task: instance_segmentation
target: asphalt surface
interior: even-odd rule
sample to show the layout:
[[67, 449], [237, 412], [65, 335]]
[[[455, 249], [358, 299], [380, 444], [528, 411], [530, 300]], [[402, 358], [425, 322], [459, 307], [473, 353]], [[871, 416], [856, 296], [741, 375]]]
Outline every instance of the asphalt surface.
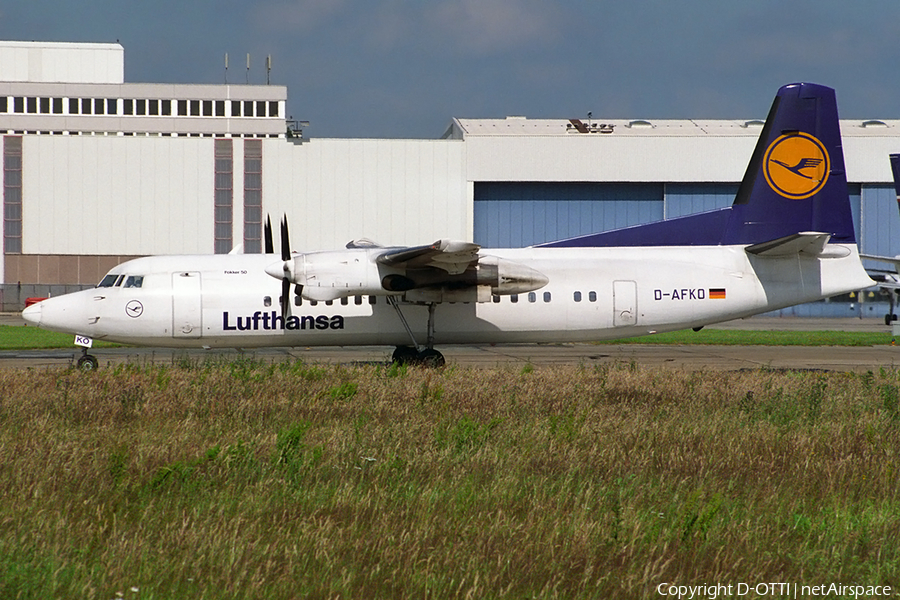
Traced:
[[[449, 364], [484, 368], [531, 365], [544, 366], [557, 364], [594, 365], [622, 362], [649, 366], [691, 369], [733, 370], [762, 368], [839, 371], [865, 371], [870, 369], [900, 367], [900, 346], [842, 347], [713, 346], [701, 345], [602, 344], [509, 344], [446, 346], [439, 348]], [[231, 350], [190, 350], [155, 348], [92, 349], [102, 367], [129, 362], [162, 364], [201, 363], [210, 360], [231, 360], [242, 356], [269, 361], [300, 359], [308, 363], [388, 364], [393, 348], [384, 346], [353, 347], [272, 348], [242, 352]], [[891, 330], [879, 319], [830, 319], [753, 317], [709, 327], [719, 329], [812, 331], [831, 330], [886, 332]], [[0, 368], [43, 368], [72, 366], [82, 351], [74, 346], [70, 349], [14, 351], [0, 351]], [[2, 312], [0, 319], [2, 325], [25, 326], [19, 314]]]

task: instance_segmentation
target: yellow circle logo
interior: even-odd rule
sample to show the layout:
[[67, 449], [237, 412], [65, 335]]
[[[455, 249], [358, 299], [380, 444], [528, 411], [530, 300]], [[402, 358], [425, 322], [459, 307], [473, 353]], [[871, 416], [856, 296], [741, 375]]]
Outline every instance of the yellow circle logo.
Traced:
[[803, 132], [796, 132], [783, 135], [774, 140], [766, 151], [763, 166], [765, 178], [772, 189], [783, 197], [797, 200], [807, 198], [815, 194], [823, 188], [827, 181], [830, 170], [830, 159], [825, 147], [817, 138]]

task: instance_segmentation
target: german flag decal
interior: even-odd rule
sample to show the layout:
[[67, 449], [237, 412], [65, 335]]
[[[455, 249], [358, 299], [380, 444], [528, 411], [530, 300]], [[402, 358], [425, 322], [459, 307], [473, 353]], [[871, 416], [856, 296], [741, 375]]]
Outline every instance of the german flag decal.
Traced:
[[711, 299], [726, 299], [726, 288], [710, 288], [708, 291], [708, 297]]

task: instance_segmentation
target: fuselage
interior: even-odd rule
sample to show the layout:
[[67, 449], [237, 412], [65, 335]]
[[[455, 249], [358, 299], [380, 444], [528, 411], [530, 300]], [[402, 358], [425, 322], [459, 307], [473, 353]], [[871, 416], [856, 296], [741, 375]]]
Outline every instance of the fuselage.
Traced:
[[[740, 246], [491, 249], [490, 255], [529, 266], [550, 280], [542, 288], [525, 293], [493, 296], [486, 302], [440, 302], [435, 309], [434, 344], [587, 341], [613, 339], [702, 326], [861, 289], [871, 284], [860, 264], [855, 245], [828, 244], [826, 258], [801, 255], [774, 258], [750, 255]], [[409, 344], [411, 340], [385, 290], [383, 294], [349, 295], [332, 301], [311, 301], [291, 294], [289, 315], [281, 315], [281, 283], [265, 273], [278, 257], [256, 254], [160, 256], [132, 260], [115, 267], [97, 288], [45, 300], [25, 310], [22, 316], [44, 328], [129, 344], [170, 347], [234, 347]], [[396, 299], [415, 336], [425, 338], [428, 312], [424, 304], [405, 301], [417, 296], [398, 292]]]

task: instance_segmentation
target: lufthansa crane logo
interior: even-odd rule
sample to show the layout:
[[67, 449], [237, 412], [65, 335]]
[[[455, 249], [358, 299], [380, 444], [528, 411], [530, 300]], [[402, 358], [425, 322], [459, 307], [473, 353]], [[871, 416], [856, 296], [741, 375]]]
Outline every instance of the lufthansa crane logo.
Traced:
[[822, 142], [811, 135], [801, 132], [795, 132], [780, 136], [770, 144], [765, 154], [763, 165], [764, 175], [771, 188], [777, 193], [785, 198], [798, 200], [807, 198], [819, 192], [826, 184], [830, 170], [830, 158]]

